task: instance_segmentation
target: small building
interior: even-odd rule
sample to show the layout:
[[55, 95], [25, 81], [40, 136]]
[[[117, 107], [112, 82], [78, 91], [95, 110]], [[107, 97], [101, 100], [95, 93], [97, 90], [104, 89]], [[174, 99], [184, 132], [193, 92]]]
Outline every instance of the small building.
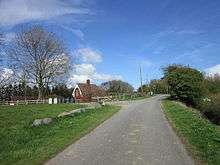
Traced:
[[92, 101], [92, 97], [102, 97], [106, 96], [106, 91], [101, 87], [94, 84], [91, 84], [89, 79], [88, 81], [87, 79], [86, 83], [77, 83], [75, 87], [74, 88], [72, 95], [76, 103], [77, 102], [90, 102]]

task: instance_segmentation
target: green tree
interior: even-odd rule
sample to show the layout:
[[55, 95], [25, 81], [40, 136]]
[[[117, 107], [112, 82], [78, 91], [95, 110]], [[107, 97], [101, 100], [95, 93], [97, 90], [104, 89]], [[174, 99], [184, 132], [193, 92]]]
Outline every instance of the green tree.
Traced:
[[204, 85], [206, 89], [207, 94], [215, 94], [220, 93], [220, 76], [219, 74], [215, 74], [217, 75], [207, 77], [205, 78]]
[[167, 89], [168, 91], [168, 85], [166, 79], [161, 79], [159, 80], [151, 80], [150, 85], [149, 83], [150, 91], [151, 91], [156, 94], [164, 94], [168, 92]]
[[121, 81], [122, 80], [113, 80], [111, 81], [105, 82], [100, 85], [107, 91], [107, 93], [123, 94], [126, 93], [132, 93], [134, 89], [129, 83]]
[[148, 85], [146, 84], [142, 85], [142, 89], [141, 88], [141, 87], [138, 88], [138, 92], [142, 92], [142, 90], [143, 88], [143, 91], [146, 95], [149, 91], [150, 93], [150, 89]]
[[53, 87], [52, 92], [52, 94], [55, 94], [57, 96], [61, 96], [67, 98], [72, 96], [72, 93], [73, 89], [66, 88], [68, 87], [66, 85], [61, 83], [62, 84], [59, 84]]
[[204, 93], [203, 83], [204, 79], [203, 74], [199, 71], [195, 69], [188, 67], [180, 65], [171, 65], [165, 68], [164, 69], [164, 74], [166, 79], [169, 86], [169, 91], [172, 98], [178, 99], [187, 103], [194, 106], [198, 104]]

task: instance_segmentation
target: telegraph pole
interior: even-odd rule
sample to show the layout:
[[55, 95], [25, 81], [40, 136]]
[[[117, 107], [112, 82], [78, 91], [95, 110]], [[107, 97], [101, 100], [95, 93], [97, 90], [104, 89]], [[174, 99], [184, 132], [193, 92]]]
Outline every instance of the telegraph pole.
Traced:
[[143, 93], [143, 89], [142, 76], [142, 71], [140, 63], [139, 65], [140, 77], [141, 90], [141, 93]]

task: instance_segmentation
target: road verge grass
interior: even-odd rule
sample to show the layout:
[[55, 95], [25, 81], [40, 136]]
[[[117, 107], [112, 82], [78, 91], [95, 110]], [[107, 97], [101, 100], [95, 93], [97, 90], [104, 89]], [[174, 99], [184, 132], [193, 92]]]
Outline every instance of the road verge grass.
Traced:
[[184, 142], [186, 144], [187, 148], [193, 156], [198, 164], [203, 164], [218, 165], [220, 162], [220, 133], [216, 125], [213, 124], [203, 117], [199, 112], [194, 109], [182, 106], [179, 104], [169, 100], [164, 100], [163, 103], [163, 108], [166, 116], [176, 131], [177, 133]]
[[[56, 105], [39, 105], [17, 106], [6, 106], [0, 107], [0, 165], [12, 164], [25, 165], [30, 165], [41, 164], [50, 158], [54, 156], [63, 149], [77, 140], [81, 137], [89, 132], [96, 127], [101, 123], [118, 111], [121, 108], [114, 106], [106, 106], [97, 109], [91, 110], [73, 117], [68, 117], [58, 118], [56, 117], [60, 112], [72, 110], [79, 107], [81, 105], [65, 104], [60, 104]], [[31, 124], [35, 118], [43, 118], [45, 117], [53, 117], [53, 122], [50, 124], [37, 127], [32, 127]]]

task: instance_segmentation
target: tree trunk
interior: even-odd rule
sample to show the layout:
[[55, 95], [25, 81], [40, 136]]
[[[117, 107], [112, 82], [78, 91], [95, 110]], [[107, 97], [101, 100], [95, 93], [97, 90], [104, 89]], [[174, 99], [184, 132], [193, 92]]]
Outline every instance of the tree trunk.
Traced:
[[42, 91], [40, 87], [38, 89], [38, 100], [41, 100], [42, 98]]
[[43, 81], [42, 76], [39, 77], [38, 86], [38, 100], [42, 100], [43, 98]]

